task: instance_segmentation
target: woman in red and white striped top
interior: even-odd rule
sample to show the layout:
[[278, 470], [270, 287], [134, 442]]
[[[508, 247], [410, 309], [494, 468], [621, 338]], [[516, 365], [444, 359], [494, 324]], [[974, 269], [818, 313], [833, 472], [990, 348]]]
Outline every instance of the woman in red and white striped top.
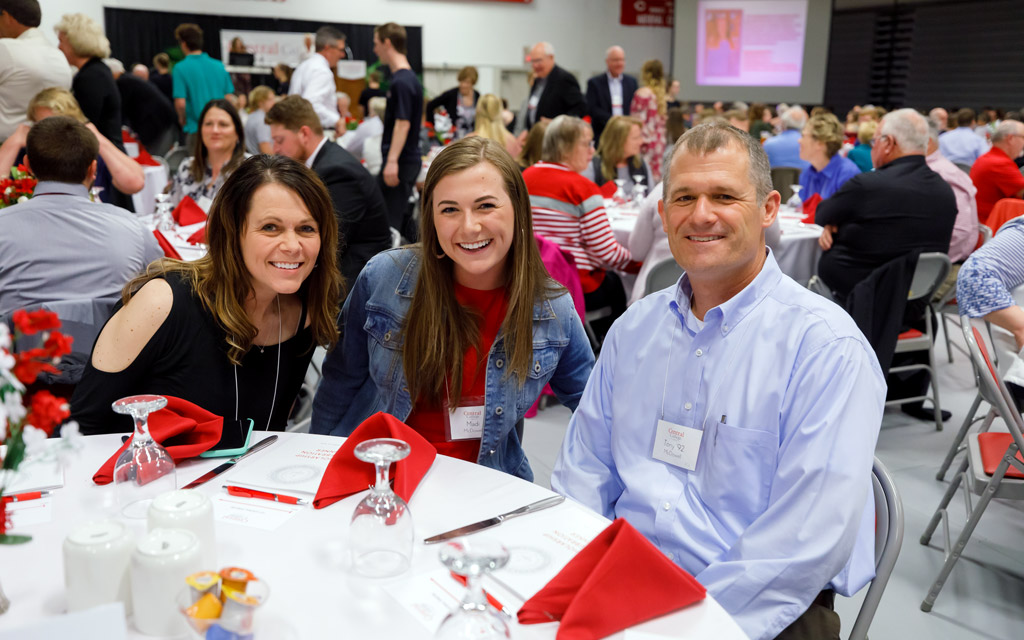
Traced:
[[631, 270], [635, 267], [628, 249], [616, 242], [605, 210], [603, 197], [597, 185], [580, 174], [588, 167], [594, 154], [593, 135], [590, 125], [576, 117], [564, 115], [553, 119], [545, 133], [542, 148], [542, 160], [524, 171], [523, 177], [530, 195], [534, 227], [536, 233], [554, 242], [573, 255], [580, 275], [587, 310], [611, 306], [613, 319], [625, 311], [625, 294], [621, 281], [613, 270]]

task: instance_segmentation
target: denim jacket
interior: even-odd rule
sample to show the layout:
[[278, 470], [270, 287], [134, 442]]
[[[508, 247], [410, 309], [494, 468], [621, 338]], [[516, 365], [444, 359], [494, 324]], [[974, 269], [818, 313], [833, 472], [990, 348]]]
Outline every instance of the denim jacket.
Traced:
[[[323, 377], [314, 400], [310, 432], [346, 436], [377, 410], [406, 421], [413, 407], [402, 366], [403, 324], [417, 283], [420, 261], [415, 248], [385, 251], [372, 258], [360, 274], [343, 307], [340, 322], [342, 340], [323, 363]], [[533, 364], [521, 388], [516, 377], [504, 377], [507, 360], [503, 331], [498, 334], [487, 357], [485, 399], [486, 413], [478, 463], [533, 481], [533, 475], [515, 428], [548, 383], [562, 403], [575, 411], [594, 364], [594, 355], [569, 294], [535, 303], [533, 318]]]

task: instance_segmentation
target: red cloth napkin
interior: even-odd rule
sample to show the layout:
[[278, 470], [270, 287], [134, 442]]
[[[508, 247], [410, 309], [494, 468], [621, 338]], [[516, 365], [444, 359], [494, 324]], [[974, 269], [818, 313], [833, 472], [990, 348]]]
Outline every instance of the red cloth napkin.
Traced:
[[803, 202], [803, 211], [804, 217], [802, 222], [806, 224], [814, 224], [814, 220], [817, 207], [822, 200], [820, 193], [815, 193]]
[[153, 234], [161, 248], [164, 252], [166, 257], [181, 260], [181, 256], [166, 238], [160, 230], [154, 228]]
[[205, 233], [205, 225], [200, 228], [189, 237], [187, 241], [191, 244], [206, 244]]
[[432, 464], [437, 454], [435, 447], [414, 430], [390, 414], [378, 412], [365, 420], [349, 437], [333, 457], [324, 474], [313, 503], [314, 508], [319, 509], [326, 507], [350, 495], [365, 490], [375, 482], [375, 470], [373, 465], [357, 459], [354, 454], [355, 446], [362, 442], [374, 438], [393, 438], [403, 440], [411, 446], [411, 452], [406, 458], [395, 463], [390, 477], [394, 480], [394, 492], [408, 502], [419, 483]]
[[172, 216], [177, 224], [181, 226], [186, 226], [207, 220], [207, 215], [190, 196], [186, 195], [172, 212]]
[[[150, 432], [154, 440], [164, 446], [175, 462], [195, 457], [216, 445], [222, 436], [223, 419], [188, 401], [172, 396], [164, 396], [168, 402], [166, 407], [149, 415], [148, 422]], [[119, 455], [132, 444], [133, 435], [92, 477], [95, 484], [102, 485], [110, 483], [113, 478], [114, 466]]]
[[523, 605], [517, 614], [519, 624], [533, 624], [561, 620], [556, 636], [557, 640], [588, 640], [602, 638], [637, 624], [682, 608], [705, 598], [706, 590], [692, 576], [672, 562], [622, 518], [616, 520], [584, 548], [543, 588]]
[[604, 198], [612, 198], [617, 190], [617, 184], [613, 181], [606, 181], [599, 189], [601, 193]]
[[149, 152], [145, 148], [140, 145], [139, 150], [139, 155], [135, 159], [140, 165], [151, 166], [160, 166], [159, 162], [155, 160]]

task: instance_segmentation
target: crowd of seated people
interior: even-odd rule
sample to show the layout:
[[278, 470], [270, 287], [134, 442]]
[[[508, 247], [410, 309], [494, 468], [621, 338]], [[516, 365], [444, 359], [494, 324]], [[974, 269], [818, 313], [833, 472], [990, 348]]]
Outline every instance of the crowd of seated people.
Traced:
[[[109, 408], [113, 399], [143, 392], [181, 397], [225, 418], [225, 429], [285, 429], [316, 345], [328, 350], [309, 425], [313, 433], [347, 436], [375, 411], [387, 411], [423, 435], [439, 452], [530, 480], [534, 474], [522, 444], [522, 420], [546, 386], [574, 413], [553, 474], [553, 488], [610, 517], [624, 517], [700, 580], [752, 638], [826, 637], [838, 632], [833, 595], [854, 593], [871, 578], [873, 529], [869, 471], [886, 395], [886, 376], [871, 343], [843, 306], [881, 270], [925, 251], [948, 252], [962, 310], [1012, 331], [1024, 356], [1024, 316], [1008, 294], [1023, 274], [1020, 220], [1007, 223], [991, 243], [977, 249], [979, 224], [1001, 198], [1024, 198], [1024, 124], [1017, 113], [976, 115], [972, 110], [851, 108], [844, 121], [820, 105], [675, 102], [661, 62], [648, 59], [634, 79], [621, 46], [607, 49], [604, 70], [584, 84], [555, 62], [555, 45], [541, 41], [530, 48], [531, 90], [517, 115], [498, 94], [476, 92], [477, 69], [462, 68], [457, 86], [426, 101], [406, 58], [404, 29], [389, 23], [374, 32], [375, 51], [399, 82], [392, 98], [366, 93], [359, 127], [333, 141], [349, 103], [310, 89], [348, 49], [340, 31], [323, 28], [294, 77], [286, 66], [275, 69], [279, 87], [256, 86], [241, 99], [223, 65], [203, 52], [203, 30], [188, 23], [174, 31], [186, 57], [171, 69], [158, 54], [153, 71], [110, 61], [110, 45], [96, 22], [77, 14], [57, 23], [59, 50], [79, 74], [36, 88], [0, 144], [0, 173], [22, 163], [38, 176], [37, 197], [0, 212], [0, 317], [20, 307], [74, 296], [118, 301], [102, 323], [69, 404], [84, 434], [131, 431]], [[125, 209], [90, 201], [89, 188], [106, 180], [108, 194], [139, 192], [145, 176], [120, 142], [129, 100], [155, 100], [142, 82], [177, 118], [146, 137], [155, 149], [171, 136], [186, 153], [166, 186], [174, 205], [188, 196], [208, 212], [206, 257], [190, 262], [162, 257], [148, 226]], [[838, 305], [793, 282], [780, 268], [776, 218], [783, 205], [770, 170], [794, 168], [821, 229], [819, 273]], [[430, 152], [416, 216], [393, 216], [412, 184], [405, 171], [419, 162], [420, 127], [442, 109], [452, 118], [453, 138]], [[678, 429], [706, 432], [705, 463], [652, 456], [651, 439]], [[630, 199], [637, 184], [646, 189], [629, 242], [617, 238], [608, 214], [616, 180]], [[558, 247], [583, 292], [586, 314], [578, 314], [568, 289], [551, 279], [535, 236]], [[14, 19], [33, 29], [32, 0], [1, 0], [0, 49]], [[674, 286], [653, 293], [643, 288], [648, 271], [670, 259], [684, 272]], [[61, 240], [57, 258], [33, 251], [21, 238], [40, 229]], [[785, 521], [798, 517], [817, 532], [815, 541], [795, 540]], [[481, 410], [482, 423], [452, 420], [459, 408]], [[826, 487], [850, 498], [823, 504], [816, 497]], [[392, 231], [420, 241], [390, 250]], [[1016, 360], [1008, 380], [1024, 384], [1024, 360]], [[903, 411], [923, 419], [931, 417], [918, 401]]]

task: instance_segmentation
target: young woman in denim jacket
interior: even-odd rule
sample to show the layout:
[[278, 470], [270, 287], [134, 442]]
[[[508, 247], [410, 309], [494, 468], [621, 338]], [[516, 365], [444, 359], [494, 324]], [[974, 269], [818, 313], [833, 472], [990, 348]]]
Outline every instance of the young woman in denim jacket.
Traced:
[[343, 339], [324, 361], [323, 377], [314, 402], [311, 432], [346, 436], [377, 410], [389, 413], [413, 426], [444, 454], [473, 461], [532, 481], [533, 475], [515, 427], [548, 383], [562, 403], [575, 410], [594, 363], [594, 356], [569, 294], [549, 277], [541, 261], [533, 235], [528, 192], [514, 161], [497, 142], [472, 136], [445, 148], [432, 163], [424, 183], [421, 244], [384, 252], [371, 259], [357, 279], [343, 309], [340, 322]]

